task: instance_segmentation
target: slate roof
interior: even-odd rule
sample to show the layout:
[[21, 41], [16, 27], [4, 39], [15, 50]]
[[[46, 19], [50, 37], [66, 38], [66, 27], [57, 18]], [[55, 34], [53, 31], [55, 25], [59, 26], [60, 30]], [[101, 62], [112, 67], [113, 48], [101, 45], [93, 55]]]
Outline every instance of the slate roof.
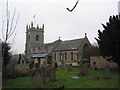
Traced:
[[77, 50], [80, 45], [85, 38], [80, 38], [82, 39], [77, 39], [71, 40], [63, 41], [52, 51], [56, 51], [69, 50]]
[[37, 54], [33, 54], [31, 55], [33, 59], [34, 58], [42, 58], [46, 57], [49, 53], [41, 53]]

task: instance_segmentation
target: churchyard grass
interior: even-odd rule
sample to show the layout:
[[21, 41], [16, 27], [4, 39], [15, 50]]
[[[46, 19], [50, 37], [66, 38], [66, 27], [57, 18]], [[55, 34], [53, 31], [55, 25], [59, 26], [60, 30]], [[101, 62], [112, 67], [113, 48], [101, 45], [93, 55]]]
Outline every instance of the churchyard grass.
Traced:
[[[75, 79], [70, 77], [75, 76], [79, 75], [78, 74], [78, 68], [74, 67], [73, 70], [74, 71], [69, 72], [66, 67], [64, 70], [60, 68], [58, 69], [56, 73], [57, 75], [56, 77], [57, 81], [53, 82], [49, 82], [49, 78], [47, 76], [47, 79], [45, 80], [47, 80], [45, 85], [43, 86], [46, 88], [53, 88], [60, 85], [64, 85], [66, 89], [67, 88], [118, 88], [118, 72], [114, 70], [111, 70], [110, 75], [111, 79], [105, 80], [103, 77], [103, 70], [95, 70], [89, 69], [89, 74], [85, 76], [81, 77], [79, 78], [81, 79]], [[6, 88], [31, 88], [32, 86], [31, 82], [31, 78], [29, 75], [28, 77], [24, 77], [13, 79], [7, 79], [3, 81], [4, 85], [3, 87]], [[98, 80], [92, 80], [90, 79], [94, 76], [97, 76], [101, 78]]]

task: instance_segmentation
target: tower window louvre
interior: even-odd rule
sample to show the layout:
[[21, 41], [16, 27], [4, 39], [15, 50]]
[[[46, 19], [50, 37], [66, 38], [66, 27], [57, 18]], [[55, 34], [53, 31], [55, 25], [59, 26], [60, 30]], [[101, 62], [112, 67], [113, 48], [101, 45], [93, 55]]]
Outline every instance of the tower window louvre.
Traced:
[[39, 36], [37, 34], [36, 36], [36, 41], [38, 41], [39, 40]]

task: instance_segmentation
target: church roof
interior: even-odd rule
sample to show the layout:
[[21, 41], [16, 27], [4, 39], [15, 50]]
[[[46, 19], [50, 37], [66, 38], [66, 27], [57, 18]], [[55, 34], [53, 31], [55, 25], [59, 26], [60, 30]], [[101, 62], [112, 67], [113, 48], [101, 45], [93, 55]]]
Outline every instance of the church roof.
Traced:
[[52, 51], [56, 51], [69, 50], [77, 50], [82, 42], [85, 38], [80, 38], [82, 39], [77, 39], [71, 40], [63, 41]]
[[42, 58], [46, 57], [49, 53], [40, 53], [38, 54], [34, 54], [33, 53], [32, 58]]

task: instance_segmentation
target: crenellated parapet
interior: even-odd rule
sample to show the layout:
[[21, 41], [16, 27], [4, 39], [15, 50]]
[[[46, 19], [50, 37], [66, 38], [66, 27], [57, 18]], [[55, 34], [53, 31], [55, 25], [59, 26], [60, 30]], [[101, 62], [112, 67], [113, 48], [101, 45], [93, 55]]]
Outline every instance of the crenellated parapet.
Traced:
[[41, 26], [40, 26], [37, 24], [36, 28], [33, 23], [32, 21], [30, 25], [28, 23], [26, 26], [26, 31], [33, 30], [40, 30], [44, 31], [44, 24]]

